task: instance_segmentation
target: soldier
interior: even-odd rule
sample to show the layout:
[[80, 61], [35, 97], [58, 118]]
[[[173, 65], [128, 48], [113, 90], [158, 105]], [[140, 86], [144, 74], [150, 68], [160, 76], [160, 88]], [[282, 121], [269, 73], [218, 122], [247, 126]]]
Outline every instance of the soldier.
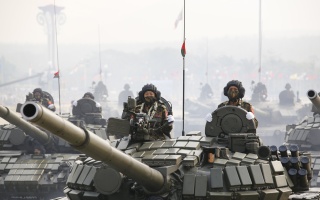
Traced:
[[[56, 110], [55, 106], [51, 100], [44, 95], [44, 93], [41, 88], [37, 88], [33, 90], [33, 99], [30, 99], [33, 101], [39, 102], [42, 105], [54, 112]], [[30, 100], [27, 96], [26, 102], [27, 101]]]
[[123, 102], [126, 102], [128, 98], [128, 96], [132, 96], [130, 97], [134, 98], [133, 92], [130, 90], [128, 89], [130, 89], [130, 85], [129, 84], [125, 84], [124, 86], [124, 90], [120, 92], [119, 96], [118, 97], [118, 105], [121, 106], [123, 105]]
[[[201, 101], [206, 101], [208, 99], [212, 99], [213, 97], [213, 93], [212, 89], [208, 83], [205, 84], [205, 85], [201, 87], [201, 90], [200, 97], [197, 99]], [[200, 83], [201, 85], [203, 84], [201, 83]]]
[[266, 85], [260, 82], [258, 82], [256, 86], [253, 89], [253, 91], [251, 99], [252, 102], [257, 102], [266, 101], [268, 94], [267, 95], [267, 90]]
[[[254, 116], [254, 112], [253, 108], [251, 104], [242, 100], [245, 94], [245, 88], [243, 87], [241, 82], [237, 80], [230, 80], [224, 88], [224, 95], [228, 97], [228, 101], [222, 102], [222, 103], [218, 105], [218, 108], [229, 105], [235, 106], [239, 106], [244, 109], [248, 112], [246, 116], [247, 119], [249, 120], [254, 119], [256, 123], [256, 127], [258, 127], [258, 122], [256, 118]], [[212, 120], [212, 116], [210, 112], [206, 117], [207, 122], [211, 122]]]
[[96, 97], [97, 101], [100, 101], [101, 102], [106, 100], [108, 96], [108, 91], [106, 85], [101, 81], [100, 80], [94, 90], [94, 96]]
[[33, 143], [34, 147], [34, 151], [33, 154], [36, 155], [42, 155], [46, 153], [46, 151], [43, 145], [38, 142], [38, 141], [35, 140], [33, 141], [34, 145]]
[[172, 114], [169, 115], [166, 107], [160, 100], [161, 96], [161, 92], [157, 90], [157, 87], [152, 84], [147, 84], [142, 87], [142, 89], [139, 93], [139, 100], [135, 110], [136, 113], [146, 113], [149, 117], [150, 128], [149, 133], [151, 140], [165, 139], [165, 136], [171, 138], [170, 133], [173, 127], [174, 118]]
[[291, 89], [291, 86], [288, 82], [285, 86], [285, 91], [284, 89], [281, 93], [280, 91], [279, 98], [279, 104], [282, 105], [287, 105], [292, 106], [294, 105], [294, 101], [295, 95], [293, 91], [289, 89]]
[[[99, 113], [103, 112], [102, 111], [101, 104], [95, 101], [94, 100], [94, 96], [91, 92], [87, 92], [83, 95], [82, 99], [90, 99], [94, 101], [95, 103], [95, 107], [97, 108], [93, 110], [95, 110]], [[79, 99], [78, 101], [73, 101], [72, 104], [73, 106], [72, 111], [73, 115], [77, 115], [75, 107], [77, 107]]]

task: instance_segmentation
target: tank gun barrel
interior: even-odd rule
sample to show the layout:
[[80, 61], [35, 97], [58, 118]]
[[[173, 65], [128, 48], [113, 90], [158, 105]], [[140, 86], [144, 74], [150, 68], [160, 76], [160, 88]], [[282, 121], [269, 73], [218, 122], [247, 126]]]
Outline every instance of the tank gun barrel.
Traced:
[[165, 180], [162, 174], [158, 171], [138, 161], [119, 150], [111, 146], [109, 142], [89, 131], [76, 126], [70, 122], [62, 118], [49, 110], [34, 102], [27, 102], [21, 106], [21, 114], [23, 118], [37, 125], [66, 140], [72, 146], [78, 150], [97, 160], [99, 160], [105, 163], [122, 173], [133, 179], [142, 185], [148, 190], [152, 192], [160, 191], [164, 185]]
[[310, 100], [314, 106], [318, 111], [319, 113], [320, 111], [320, 98], [318, 94], [315, 90], [308, 90], [307, 93], [307, 95]]
[[14, 112], [13, 112], [8, 108], [1, 105], [0, 106], [0, 117], [4, 119], [10, 123], [15, 125], [32, 137], [37, 140], [41, 143], [45, 145], [49, 143], [51, 139], [47, 133], [41, 130], [23, 119], [18, 115]]

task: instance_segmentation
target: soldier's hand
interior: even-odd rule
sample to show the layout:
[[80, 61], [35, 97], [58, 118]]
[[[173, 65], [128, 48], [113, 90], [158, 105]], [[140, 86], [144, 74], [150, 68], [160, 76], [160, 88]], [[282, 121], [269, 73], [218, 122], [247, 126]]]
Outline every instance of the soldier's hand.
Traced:
[[168, 115], [167, 117], [167, 121], [170, 123], [175, 121], [174, 117], [172, 115]]
[[254, 114], [251, 112], [247, 112], [246, 117], [249, 121], [250, 120], [254, 119]]
[[207, 122], [211, 122], [212, 120], [212, 114], [210, 113], [208, 113], [205, 118]]
[[47, 107], [51, 110], [52, 110], [56, 107], [52, 104], [51, 104]]

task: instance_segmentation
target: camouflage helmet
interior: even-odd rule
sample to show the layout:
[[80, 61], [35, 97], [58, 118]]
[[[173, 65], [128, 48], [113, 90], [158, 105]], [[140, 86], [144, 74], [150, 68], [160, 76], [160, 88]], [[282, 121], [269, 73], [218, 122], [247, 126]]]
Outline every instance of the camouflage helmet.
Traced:
[[243, 98], [245, 94], [245, 89], [242, 85], [242, 82], [241, 82], [237, 80], [231, 80], [231, 82], [230, 80], [224, 88], [224, 95], [227, 96], [228, 96], [228, 91], [231, 86], [234, 86], [238, 88], [239, 92], [239, 98]]
[[291, 89], [291, 85], [288, 83], [286, 83], [285, 88], [286, 89], [288, 90]]
[[92, 99], [94, 100], [94, 95], [90, 92], [86, 92], [83, 96], [82, 98], [85, 98], [86, 94], [87, 95]]
[[130, 85], [126, 83], [124, 86], [125, 91], [126, 90], [129, 90], [130, 89]]
[[36, 94], [34, 93], [39, 92], [41, 96], [43, 96], [43, 92], [41, 88], [36, 88], [33, 90], [33, 94]]
[[139, 93], [139, 99], [142, 100], [144, 99], [144, 94], [146, 91], [150, 91], [154, 92], [155, 96], [156, 96], [157, 100], [160, 100], [161, 96], [161, 92], [157, 90], [157, 87], [155, 85], [151, 84], [147, 84], [143, 86], [141, 91]]

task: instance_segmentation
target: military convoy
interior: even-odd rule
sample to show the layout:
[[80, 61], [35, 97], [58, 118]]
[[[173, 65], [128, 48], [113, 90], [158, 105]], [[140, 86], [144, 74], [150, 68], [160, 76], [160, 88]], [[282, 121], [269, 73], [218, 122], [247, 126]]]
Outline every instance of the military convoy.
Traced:
[[81, 128], [33, 102], [27, 102], [22, 106], [21, 114], [26, 120], [66, 140], [71, 146], [85, 154], [77, 159], [68, 178], [64, 192], [67, 196], [59, 198], [72, 200], [91, 199], [177, 199], [260, 199], [266, 200], [283, 199], [320, 199], [319, 191], [310, 191], [310, 181], [313, 177], [310, 154], [300, 151], [296, 145], [286, 146], [264, 146], [257, 133], [255, 133], [256, 125], [254, 121], [245, 119], [246, 111], [241, 108], [230, 106], [225, 106], [212, 112], [212, 122], [207, 122], [204, 136], [198, 131], [189, 132], [186, 136], [181, 136], [175, 139], [171, 139], [155, 141], [134, 141], [126, 132], [131, 129], [130, 122], [119, 119], [108, 121], [108, 130], [114, 134], [122, 135], [119, 139], [105, 140], [85, 128]]

